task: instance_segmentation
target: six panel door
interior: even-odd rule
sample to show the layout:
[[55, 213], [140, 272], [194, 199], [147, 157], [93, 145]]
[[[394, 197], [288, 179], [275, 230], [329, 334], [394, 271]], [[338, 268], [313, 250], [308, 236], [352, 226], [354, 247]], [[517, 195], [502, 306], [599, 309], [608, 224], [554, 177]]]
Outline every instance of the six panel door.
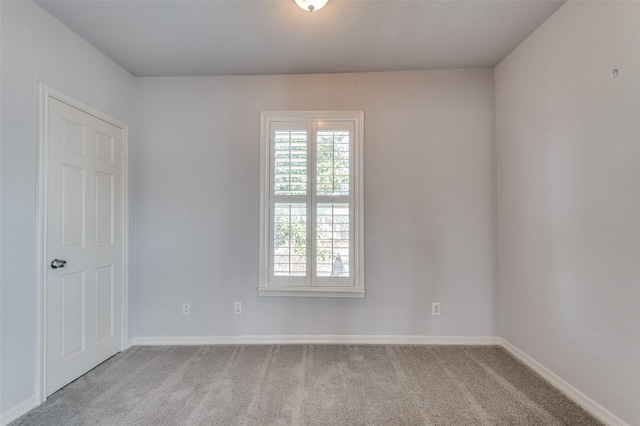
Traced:
[[123, 157], [124, 130], [53, 98], [48, 98], [46, 195], [47, 199], [45, 259], [47, 263], [46, 290], [46, 395], [51, 394], [121, 350], [122, 344], [123, 280]]

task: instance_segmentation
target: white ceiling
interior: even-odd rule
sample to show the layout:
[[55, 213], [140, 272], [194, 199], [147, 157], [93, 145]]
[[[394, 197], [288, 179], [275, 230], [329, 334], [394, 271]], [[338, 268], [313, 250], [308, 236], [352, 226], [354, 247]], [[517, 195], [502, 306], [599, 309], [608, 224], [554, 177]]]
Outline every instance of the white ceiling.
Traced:
[[176, 76], [321, 73], [484, 67], [493, 67], [561, 6], [564, 1], [542, 0], [459, 1], [403, 0], [333, 0], [322, 10], [312, 13], [303, 11], [291, 0], [183, 0], [161, 1], [156, 0], [114, 1], [89, 0], [77, 1], [39, 0], [41, 6], [135, 76]]

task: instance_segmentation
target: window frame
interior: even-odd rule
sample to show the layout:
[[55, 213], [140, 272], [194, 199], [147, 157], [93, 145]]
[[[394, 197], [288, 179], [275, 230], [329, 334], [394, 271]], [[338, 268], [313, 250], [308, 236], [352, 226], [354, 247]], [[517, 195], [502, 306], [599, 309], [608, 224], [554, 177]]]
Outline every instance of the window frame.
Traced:
[[[260, 116], [260, 237], [259, 245], [260, 256], [258, 295], [263, 296], [335, 297], [365, 298], [364, 273], [364, 190], [363, 155], [364, 111], [261, 111]], [[353, 158], [350, 158], [350, 174], [354, 179], [350, 184], [353, 195], [353, 208], [352, 219], [354, 223], [350, 225], [350, 245], [354, 245], [350, 268], [353, 272], [352, 285], [348, 286], [288, 285], [275, 284], [271, 271], [272, 219], [271, 205], [272, 181], [272, 158], [271, 123], [292, 122], [306, 123], [309, 129], [316, 129], [315, 136], [308, 132], [308, 141], [317, 139], [316, 123], [324, 121], [339, 122], [350, 122], [353, 126]], [[316, 200], [315, 176], [307, 185], [307, 198]], [[307, 240], [314, 246], [310, 248], [308, 256], [315, 254], [314, 230]], [[308, 159], [308, 165], [316, 159], [315, 152]], [[307, 201], [307, 208], [312, 208], [317, 204]], [[311, 277], [312, 281], [317, 282], [319, 277]], [[308, 269], [308, 276], [314, 272]], [[310, 228], [314, 227], [315, 223], [310, 223]], [[315, 170], [315, 165], [308, 171]]]

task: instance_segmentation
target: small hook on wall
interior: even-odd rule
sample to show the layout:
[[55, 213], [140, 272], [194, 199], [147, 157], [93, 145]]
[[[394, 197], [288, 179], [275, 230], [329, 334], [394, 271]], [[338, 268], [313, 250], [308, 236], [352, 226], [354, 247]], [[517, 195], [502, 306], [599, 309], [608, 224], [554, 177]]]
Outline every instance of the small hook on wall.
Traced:
[[613, 69], [610, 74], [611, 79], [612, 78], [616, 78], [618, 76], [619, 72], [619, 70], [617, 69]]

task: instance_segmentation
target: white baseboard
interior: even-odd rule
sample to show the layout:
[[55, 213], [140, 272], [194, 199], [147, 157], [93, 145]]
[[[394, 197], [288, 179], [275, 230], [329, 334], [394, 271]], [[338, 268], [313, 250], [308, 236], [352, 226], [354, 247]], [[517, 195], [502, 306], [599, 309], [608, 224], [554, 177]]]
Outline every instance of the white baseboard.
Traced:
[[500, 338], [491, 336], [425, 336], [403, 335], [261, 335], [241, 335], [239, 336], [188, 336], [166, 337], [136, 337], [129, 340], [129, 347], [139, 345], [197, 345], [264, 344], [387, 344], [410, 345], [500, 345]]
[[22, 416], [31, 410], [39, 405], [37, 396], [35, 394], [22, 402], [10, 409], [0, 415], [0, 426], [5, 426]]
[[563, 379], [555, 373], [512, 344], [503, 338], [499, 338], [500, 345], [522, 362], [528, 366], [567, 396], [605, 424], [611, 426], [630, 426], [625, 422], [588, 396]]

